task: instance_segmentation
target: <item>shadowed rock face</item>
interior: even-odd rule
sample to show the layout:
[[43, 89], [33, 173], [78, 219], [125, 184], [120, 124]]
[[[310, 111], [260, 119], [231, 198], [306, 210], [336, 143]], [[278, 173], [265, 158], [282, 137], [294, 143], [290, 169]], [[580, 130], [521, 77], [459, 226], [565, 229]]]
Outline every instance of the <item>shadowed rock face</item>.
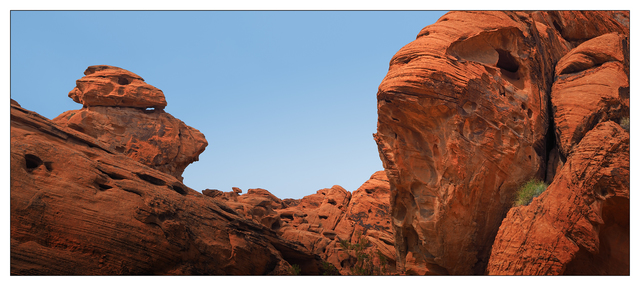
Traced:
[[39, 115], [11, 104], [11, 211], [11, 275], [80, 275], [209, 274], [246, 275], [287, 274], [293, 264], [299, 265], [303, 274], [321, 274], [321, 259], [302, 246], [280, 238], [270, 229], [240, 216], [224, 203], [203, 195], [185, 186], [175, 177], [149, 167], [111, 149], [108, 145], [93, 137], [70, 128], [58, 125]]
[[[162, 110], [167, 105], [163, 93], [154, 87], [145, 83], [140, 77], [124, 69], [108, 66], [91, 66], [85, 72], [86, 76], [77, 81], [77, 86], [70, 93], [71, 98], [84, 105], [82, 109], [66, 111], [52, 120], [56, 123], [90, 135], [109, 146], [110, 150], [124, 154], [137, 161], [153, 168], [174, 176], [182, 181], [182, 173], [187, 166], [197, 160], [208, 144], [202, 133]], [[156, 109], [146, 110], [147, 106]]]
[[[391, 187], [392, 223], [394, 227], [398, 267], [408, 273], [423, 274], [484, 274], [499, 226], [512, 204], [513, 196], [519, 185], [532, 178], [553, 179], [565, 160], [566, 150], [555, 144], [558, 131], [553, 125], [554, 115], [551, 111], [552, 89], [556, 75], [556, 63], [579, 44], [593, 37], [612, 32], [628, 33], [628, 14], [616, 12], [507, 12], [493, 11], [473, 12], [458, 11], [448, 13], [432, 25], [425, 27], [414, 41], [404, 47], [391, 59], [389, 71], [378, 90], [378, 131], [374, 135]], [[606, 110], [625, 110], [619, 100]], [[621, 118], [616, 114], [592, 122]], [[625, 82], [608, 89], [624, 88]], [[572, 65], [563, 65], [562, 70], [573, 69]]]

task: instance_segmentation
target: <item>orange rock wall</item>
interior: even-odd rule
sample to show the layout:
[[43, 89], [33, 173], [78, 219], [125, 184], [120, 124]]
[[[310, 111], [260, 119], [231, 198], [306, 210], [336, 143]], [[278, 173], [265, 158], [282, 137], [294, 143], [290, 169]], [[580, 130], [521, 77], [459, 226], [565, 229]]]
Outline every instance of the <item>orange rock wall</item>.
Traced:
[[[454, 11], [446, 14], [435, 23], [422, 29], [415, 40], [404, 47], [391, 59], [389, 71], [378, 90], [378, 132], [374, 135], [391, 187], [391, 208], [399, 271], [415, 274], [483, 274], [489, 261], [495, 237], [503, 219], [511, 207], [515, 193], [521, 184], [533, 178], [550, 181], [566, 168], [568, 142], [575, 142], [576, 132], [585, 133], [598, 123], [611, 120], [617, 123], [627, 110], [628, 84], [624, 75], [613, 71], [625, 69], [620, 60], [624, 52], [624, 37], [613, 36], [579, 47], [585, 41], [608, 33], [629, 34], [629, 12], [606, 11], [516, 12], [488, 11]], [[561, 98], [555, 94], [580, 92], [576, 87], [583, 83], [567, 79], [565, 74], [600, 65], [608, 67], [592, 72], [613, 72], [607, 85], [593, 89], [593, 93], [607, 93], [606, 97]], [[572, 101], [589, 107], [590, 112], [580, 111], [581, 116], [590, 118], [582, 125], [563, 124], [576, 119]], [[586, 60], [579, 63], [566, 55]], [[605, 41], [609, 47], [599, 47]]]

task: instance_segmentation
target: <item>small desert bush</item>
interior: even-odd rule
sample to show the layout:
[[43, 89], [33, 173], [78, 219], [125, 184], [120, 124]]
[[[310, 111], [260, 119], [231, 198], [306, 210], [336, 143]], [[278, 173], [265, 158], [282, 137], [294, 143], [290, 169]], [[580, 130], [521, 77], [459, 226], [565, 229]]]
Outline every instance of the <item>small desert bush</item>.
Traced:
[[322, 271], [322, 275], [340, 275], [340, 273], [338, 269], [332, 264], [328, 262], [324, 261], [322, 261], [322, 266], [321, 264]]
[[[357, 242], [353, 244], [346, 240], [340, 240], [340, 245], [342, 249], [353, 252], [349, 255], [354, 255], [356, 259], [356, 263], [350, 269], [352, 275], [387, 275], [388, 273], [387, 267], [388, 263], [386, 259], [379, 250], [374, 253], [371, 249], [367, 249], [370, 245], [369, 240], [362, 236], [359, 232], [356, 236]], [[379, 261], [379, 265], [374, 265], [374, 257], [377, 256]]]
[[630, 131], [630, 117], [623, 117], [620, 121], [620, 126], [627, 131]]
[[294, 264], [288, 269], [289, 274], [292, 275], [300, 275], [301, 271], [300, 265]]
[[515, 202], [515, 206], [525, 206], [531, 203], [532, 200], [546, 190], [548, 186], [547, 184], [541, 181], [536, 179], [532, 179], [524, 184], [519, 190], [517, 194]]

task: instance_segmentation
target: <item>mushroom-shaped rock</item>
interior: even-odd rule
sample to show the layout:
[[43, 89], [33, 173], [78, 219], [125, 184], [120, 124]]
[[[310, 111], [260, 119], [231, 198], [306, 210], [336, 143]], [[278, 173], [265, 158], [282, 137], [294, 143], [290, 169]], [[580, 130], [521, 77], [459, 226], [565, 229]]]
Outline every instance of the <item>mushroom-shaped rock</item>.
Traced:
[[69, 97], [85, 106], [112, 106], [162, 109], [167, 105], [163, 92], [155, 87], [146, 83], [143, 78], [127, 70], [117, 67], [105, 65], [89, 66], [84, 73], [85, 76], [76, 81], [76, 87], [69, 93]]
[[92, 136], [111, 148], [113, 152], [122, 153], [139, 162], [171, 175], [181, 180], [183, 171], [188, 165], [197, 160], [208, 144], [203, 134], [161, 109], [146, 110], [142, 107], [165, 107], [166, 103], [163, 93], [158, 89], [145, 83], [139, 76], [124, 69], [103, 65], [89, 67], [85, 72], [86, 76], [77, 81], [77, 86], [70, 93], [70, 97], [84, 105], [82, 109], [68, 111], [51, 120], [57, 124], [68, 127]]

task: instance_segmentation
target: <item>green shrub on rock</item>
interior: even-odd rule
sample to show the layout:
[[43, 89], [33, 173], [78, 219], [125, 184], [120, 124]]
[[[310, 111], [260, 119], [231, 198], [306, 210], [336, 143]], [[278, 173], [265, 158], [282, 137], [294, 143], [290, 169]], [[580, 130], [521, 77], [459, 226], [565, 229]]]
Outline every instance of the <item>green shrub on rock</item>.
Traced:
[[627, 131], [630, 131], [630, 117], [623, 117], [620, 121], [620, 126]]
[[532, 200], [544, 192], [548, 186], [547, 184], [541, 181], [536, 179], [532, 179], [524, 184], [519, 190], [516, 197], [515, 202], [515, 206], [525, 206], [531, 203]]

